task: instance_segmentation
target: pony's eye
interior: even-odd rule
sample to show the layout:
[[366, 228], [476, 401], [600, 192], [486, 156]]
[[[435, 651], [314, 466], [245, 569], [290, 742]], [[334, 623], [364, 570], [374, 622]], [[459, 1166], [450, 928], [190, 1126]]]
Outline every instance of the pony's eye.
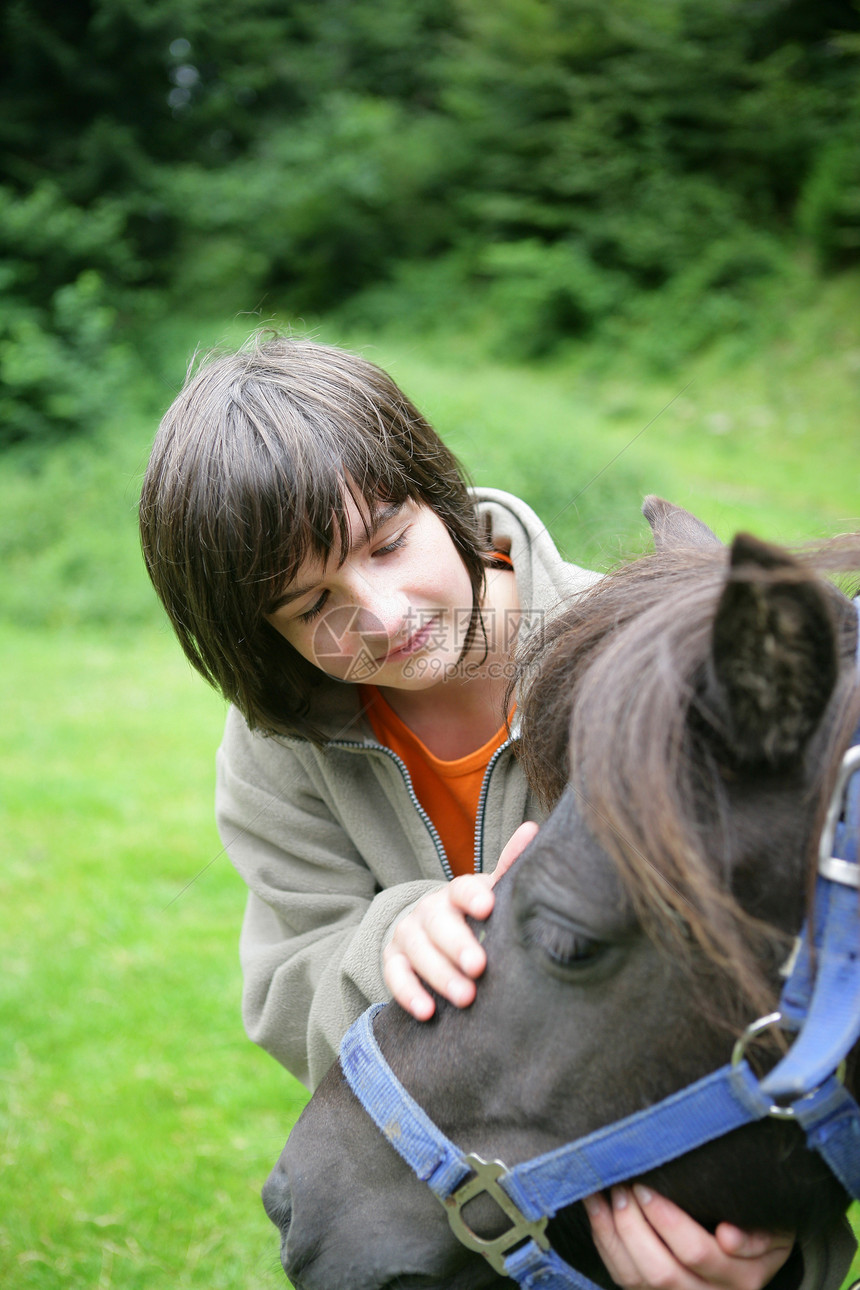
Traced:
[[526, 946], [534, 946], [543, 952], [552, 963], [562, 967], [574, 968], [589, 966], [607, 949], [605, 943], [590, 937], [571, 924], [549, 917], [544, 913], [535, 912], [525, 921], [523, 938]]

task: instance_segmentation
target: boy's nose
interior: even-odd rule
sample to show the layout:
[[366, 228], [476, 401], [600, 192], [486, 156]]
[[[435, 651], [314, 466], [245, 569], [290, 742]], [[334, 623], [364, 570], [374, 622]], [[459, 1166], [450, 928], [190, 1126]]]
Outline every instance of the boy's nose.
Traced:
[[359, 612], [354, 627], [369, 637], [392, 637], [400, 633], [409, 610], [408, 598], [396, 587], [391, 587], [386, 579], [358, 575], [352, 578], [349, 590], [349, 599]]
[[402, 635], [404, 622], [408, 612], [408, 607], [403, 598], [397, 595], [389, 596], [381, 596], [367, 595], [361, 599], [357, 607], [359, 612], [355, 624], [355, 629], [359, 631], [365, 639], [365, 643], [378, 642], [380, 649], [386, 649], [391, 642]]

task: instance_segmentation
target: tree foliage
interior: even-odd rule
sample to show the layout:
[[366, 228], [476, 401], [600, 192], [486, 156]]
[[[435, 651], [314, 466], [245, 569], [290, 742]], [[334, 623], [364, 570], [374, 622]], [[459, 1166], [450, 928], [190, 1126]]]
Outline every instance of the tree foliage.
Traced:
[[783, 272], [794, 247], [807, 246], [829, 272], [860, 257], [860, 11], [848, 0], [520, 0], [293, 0], [249, 0], [233, 6], [207, 0], [8, 0], [0, 20], [0, 277], [9, 304], [0, 323], [0, 375], [6, 388], [0, 442], [85, 425], [124, 368], [116, 337], [167, 309], [199, 307], [325, 310], [344, 305], [370, 316], [415, 315], [482, 303], [505, 343], [520, 353], [542, 353], [559, 340], [639, 315], [646, 300], [664, 296], [690, 318], [689, 344], [700, 343], [741, 317], [750, 284]]

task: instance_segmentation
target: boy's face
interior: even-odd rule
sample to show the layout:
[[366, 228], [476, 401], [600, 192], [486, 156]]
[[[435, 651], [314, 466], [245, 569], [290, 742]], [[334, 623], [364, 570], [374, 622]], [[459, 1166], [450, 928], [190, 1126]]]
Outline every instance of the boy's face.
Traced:
[[313, 554], [305, 559], [291, 583], [284, 587], [267, 619], [300, 654], [333, 678], [406, 690], [426, 689], [448, 676], [462, 655], [472, 611], [472, 589], [467, 570], [443, 522], [428, 506], [408, 500], [402, 505], [379, 503], [370, 525], [351, 497], [346, 498], [349, 544], [345, 561], [338, 545], [326, 562]]

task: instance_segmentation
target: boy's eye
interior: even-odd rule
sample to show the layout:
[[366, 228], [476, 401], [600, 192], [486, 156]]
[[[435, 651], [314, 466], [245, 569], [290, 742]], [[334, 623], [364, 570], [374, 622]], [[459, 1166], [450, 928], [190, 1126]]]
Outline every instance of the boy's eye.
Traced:
[[406, 533], [404, 532], [394, 539], [374, 551], [374, 555], [383, 555], [391, 553], [396, 550], [402, 548], [406, 542]]
[[[329, 591], [323, 590], [317, 600], [306, 610], [296, 615], [296, 620], [303, 624], [311, 622], [321, 613], [328, 599]], [[408, 527], [383, 545], [374, 549], [372, 553], [374, 557], [388, 555], [405, 546], [407, 541]]]
[[307, 610], [298, 615], [299, 619], [303, 624], [311, 621], [319, 615], [323, 608], [327, 599], [328, 593], [324, 591], [320, 595], [315, 603]]

